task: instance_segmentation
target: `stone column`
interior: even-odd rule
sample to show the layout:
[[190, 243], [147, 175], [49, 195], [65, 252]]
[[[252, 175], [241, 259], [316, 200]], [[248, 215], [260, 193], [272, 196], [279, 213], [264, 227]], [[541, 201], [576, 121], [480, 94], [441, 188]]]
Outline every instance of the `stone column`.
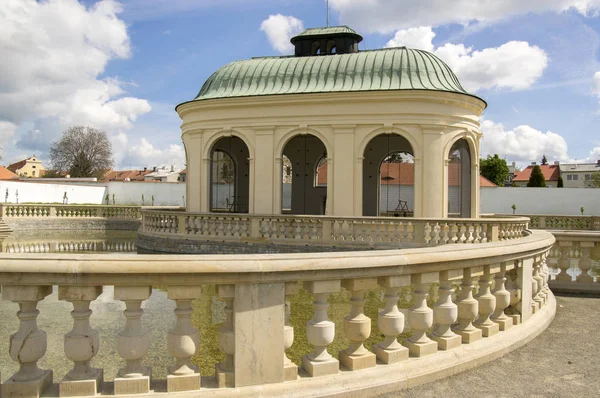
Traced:
[[150, 297], [152, 291], [151, 286], [115, 286], [114, 292], [114, 296], [116, 300], [124, 301], [126, 306], [124, 313], [126, 320], [125, 327], [119, 334], [117, 338], [117, 349], [120, 356], [127, 361], [124, 367], [120, 369], [117, 376], [114, 380], [114, 385], [115, 395], [123, 395], [147, 393], [150, 391], [151, 369], [142, 365], [142, 359], [146, 354], [150, 346], [150, 333], [142, 328], [141, 318], [143, 314], [143, 310], [141, 308], [142, 302]]
[[[421, 162], [422, 167], [422, 171], [420, 175], [415, 174], [415, 179], [420, 179], [419, 184], [421, 186], [421, 213], [415, 213], [415, 217], [423, 217], [442, 218], [447, 216], [447, 167], [445, 163], [448, 153], [444, 153], [443, 149], [444, 141], [444, 132], [442, 126], [422, 126], [423, 138]], [[415, 187], [418, 185], [416, 180]]]
[[53, 380], [53, 370], [42, 370], [37, 365], [37, 361], [44, 356], [47, 346], [47, 333], [37, 328], [37, 318], [39, 314], [37, 303], [42, 300], [52, 292], [52, 286], [3, 286], [3, 299], [18, 303], [19, 309], [17, 316], [20, 322], [18, 331], [10, 336], [10, 358], [19, 364], [19, 369], [15, 374], [2, 384], [2, 396], [7, 397], [40, 397], [46, 389], [52, 386]]
[[428, 288], [430, 283], [438, 282], [439, 274], [435, 273], [424, 273], [411, 275], [411, 282], [414, 287], [413, 298], [414, 296], [414, 305], [409, 309], [408, 316], [408, 323], [412, 330], [412, 336], [404, 341], [403, 345], [409, 349], [410, 356], [417, 357], [433, 354], [437, 351], [438, 344], [427, 336], [426, 332], [433, 324], [433, 310], [427, 306]]
[[483, 337], [489, 337], [499, 333], [499, 325], [491, 320], [490, 317], [494, 312], [496, 308], [496, 297], [490, 292], [492, 282], [491, 280], [490, 265], [486, 265], [484, 268], [484, 272], [479, 280], [479, 291], [476, 297], [478, 304], [479, 316], [474, 323], [474, 326], [481, 330]]
[[512, 319], [505, 314], [504, 311], [510, 304], [510, 293], [505, 287], [506, 279], [506, 264], [501, 264], [500, 268], [500, 272], [496, 273], [494, 278], [495, 282], [493, 291], [492, 292], [496, 299], [496, 307], [494, 312], [490, 318], [493, 322], [497, 323], [500, 331], [507, 331], [513, 324]]
[[314, 299], [313, 303], [314, 311], [313, 318], [306, 323], [307, 337], [309, 342], [314, 348], [312, 352], [302, 357], [302, 365], [304, 369], [309, 375], [315, 377], [339, 373], [339, 363], [327, 350], [327, 346], [333, 342], [335, 337], [335, 324], [328, 319], [327, 311], [328, 307], [328, 298], [330, 294], [340, 292], [341, 288], [340, 280], [329, 280], [327, 281], [312, 281], [304, 283], [304, 288], [313, 295]]
[[373, 350], [379, 360], [387, 364], [393, 363], [408, 359], [409, 355], [409, 350], [398, 342], [397, 337], [404, 331], [404, 315], [399, 310], [397, 305], [399, 298], [399, 288], [410, 285], [410, 275], [381, 277], [378, 280], [379, 285], [387, 289], [384, 296], [385, 306], [383, 310], [379, 312], [378, 321], [378, 329], [385, 337], [381, 343], [373, 346]]
[[346, 335], [350, 341], [349, 347], [339, 353], [339, 359], [343, 366], [351, 370], [358, 370], [376, 366], [376, 356], [364, 347], [363, 342], [370, 336], [371, 330], [371, 319], [364, 314], [365, 292], [378, 286], [376, 278], [364, 278], [362, 279], [351, 279], [342, 281], [342, 286], [352, 293], [351, 304], [351, 312], [344, 320], [344, 328]]
[[97, 330], [92, 329], [89, 320], [92, 313], [90, 309], [90, 302], [95, 300], [102, 292], [102, 286], [81, 287], [77, 286], [59, 286], [59, 300], [72, 302], [74, 309], [71, 313], [74, 320], [73, 329], [64, 336], [65, 356], [74, 362], [74, 367], [68, 372], [59, 385], [59, 396], [63, 397], [82, 396], [90, 396], [100, 392], [103, 382], [103, 369], [95, 369], [90, 366], [91, 359], [98, 353], [100, 344], [99, 334]]
[[354, 166], [356, 166], [354, 149], [355, 125], [334, 125], [333, 146], [334, 154], [328, 154], [328, 157], [333, 157], [335, 160], [335, 166], [332, 173], [332, 197], [328, 197], [328, 202], [332, 201], [332, 208], [333, 212], [329, 215], [340, 217], [350, 217], [354, 215], [354, 184], [345, 182], [352, 182], [355, 178]]
[[460, 346], [462, 342], [462, 338], [453, 332], [451, 327], [456, 321], [458, 317], [458, 307], [452, 300], [452, 293], [455, 292], [449, 279], [451, 271], [442, 271], [440, 274], [440, 286], [438, 290], [439, 299], [434, 306], [433, 312], [435, 325], [434, 330], [430, 337], [438, 343], [438, 350], [449, 350]]
[[201, 384], [201, 379], [198, 367], [191, 362], [191, 358], [196, 352], [199, 346], [200, 334], [198, 330], [191, 324], [191, 316], [193, 311], [191, 306], [192, 300], [200, 298], [202, 293], [200, 287], [190, 286], [168, 286], [168, 298], [176, 301], [176, 309], [174, 310], [176, 318], [176, 323], [174, 328], [169, 331], [167, 338], [167, 346], [170, 354], [174, 356], [176, 361], [174, 366], [169, 369], [169, 374], [167, 377], [167, 393], [183, 391], [198, 390]]
[[589, 271], [592, 267], [592, 263], [590, 259], [590, 253], [595, 244], [594, 242], [580, 242], [581, 252], [581, 258], [578, 262], [578, 267], [582, 273], [577, 276], [576, 283], [593, 283], [593, 277], [589, 275]]
[[[294, 340], [294, 329], [289, 323], [289, 316], [285, 315], [284, 338], [284, 353], [283, 357], [284, 365], [284, 380], [287, 381], [297, 380], [298, 376], [298, 366], [289, 359], [285, 353], [293, 344]], [[285, 294], [286, 298], [298, 294], [299, 290], [299, 285], [295, 282], [289, 282], [285, 284]]]
[[[254, 209], [250, 209], [250, 213], [261, 214], [276, 214], [280, 211], [281, 203], [274, 203], [274, 190], [281, 190], [282, 168], [273, 168], [274, 160], [274, 126], [262, 126], [254, 129], [256, 139], [255, 146], [255, 152], [261, 156], [256, 156], [251, 172], [253, 173], [255, 181], [260, 181], [266, 183], [253, 184], [254, 194]], [[269, 181], [275, 181], [277, 184], [270, 184]]]
[[219, 388], [231, 387], [235, 387], [234, 370], [235, 338], [233, 309], [235, 294], [235, 285], [217, 285], [217, 297], [226, 302], [225, 311], [225, 321], [218, 331], [218, 344], [220, 351], [226, 355], [224, 362], [215, 364], [215, 375]]
[[479, 340], [482, 338], [482, 330], [477, 328], [471, 323], [476, 319], [478, 312], [478, 301], [474, 298], [472, 293], [474, 288], [472, 273], [470, 268], [465, 268], [463, 271], [463, 280], [461, 286], [460, 295], [457, 300], [458, 312], [458, 324], [451, 329], [462, 338], [462, 343], [469, 344]]

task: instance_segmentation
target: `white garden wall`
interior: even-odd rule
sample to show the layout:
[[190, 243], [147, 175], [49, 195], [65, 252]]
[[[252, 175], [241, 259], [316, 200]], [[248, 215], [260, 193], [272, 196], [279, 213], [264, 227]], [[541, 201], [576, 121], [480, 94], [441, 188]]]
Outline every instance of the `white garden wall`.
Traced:
[[183, 206], [185, 201], [186, 187], [186, 183], [177, 183], [157, 182], [153, 183], [147, 182], [110, 182], [105, 185], [107, 185], [109, 197], [109, 204], [113, 204], [113, 194], [115, 198], [115, 204], [132, 204], [142, 205], [142, 195], [144, 195], [144, 205], [149, 206], [152, 204], [152, 197], [154, 194], [154, 206]]
[[511, 205], [516, 204], [516, 214], [542, 214], [565, 215], [580, 215], [580, 209], [583, 205], [585, 215], [591, 215], [600, 216], [600, 189], [554, 188], [485, 187], [481, 189], [481, 213], [512, 213]]
[[[93, 185], [65, 184], [40, 182], [0, 181], [0, 199], [2, 202], [17, 203], [17, 191], [18, 193], [18, 203], [63, 203], [63, 198], [66, 192], [69, 204], [100, 204], [105, 196], [107, 187], [103, 184]], [[8, 198], [5, 196], [8, 189]]]

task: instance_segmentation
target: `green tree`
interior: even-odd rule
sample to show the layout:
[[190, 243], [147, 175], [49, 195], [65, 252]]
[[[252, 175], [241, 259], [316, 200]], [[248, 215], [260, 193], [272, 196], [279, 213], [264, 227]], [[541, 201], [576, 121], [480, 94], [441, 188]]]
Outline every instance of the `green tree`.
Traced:
[[59, 140], [53, 143], [50, 149], [51, 168], [59, 172], [67, 172], [73, 177], [101, 177], [106, 170], [111, 168], [113, 164], [112, 155], [112, 147], [106, 132], [91, 127], [79, 126], [73, 126], [65, 130]]
[[547, 165], [548, 163], [548, 161], [546, 155], [544, 154], [542, 158], [541, 163], [543, 165]]
[[499, 157], [497, 153], [492, 156], [488, 155], [486, 159], [480, 159], [480, 168], [481, 174], [486, 178], [494, 183], [499, 186], [504, 186], [505, 181], [508, 177], [510, 171], [507, 164], [505, 160]]
[[562, 176], [560, 176], [558, 177], [557, 188], [563, 188], [564, 186], [564, 185], [563, 181]]
[[530, 178], [527, 184], [527, 187], [546, 187], [546, 185], [545, 178], [539, 165], [535, 165], [532, 170]]
[[585, 181], [584, 185], [588, 188], [600, 188], [600, 171], [597, 171], [592, 173], [591, 178], [589, 181]]

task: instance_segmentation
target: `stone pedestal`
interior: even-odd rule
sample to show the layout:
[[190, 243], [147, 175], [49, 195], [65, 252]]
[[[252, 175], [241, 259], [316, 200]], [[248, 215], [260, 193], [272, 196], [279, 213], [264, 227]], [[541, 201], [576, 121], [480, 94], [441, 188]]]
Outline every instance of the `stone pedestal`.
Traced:
[[502, 264], [500, 272], [496, 273], [494, 278], [495, 284], [492, 293], [496, 298], [496, 308], [490, 318], [494, 323], [498, 324], [499, 330], [504, 331], [508, 330], [513, 324], [513, 320], [505, 314], [505, 310], [510, 304], [510, 292], [505, 288], [506, 276], [506, 264]]
[[93, 369], [90, 375], [84, 380], [69, 380], [66, 376], [59, 385], [59, 397], [92, 396], [100, 392], [103, 384], [103, 369]]
[[15, 381], [11, 379], [6, 380], [2, 385], [2, 397], [15, 397], [38, 398], [42, 396], [43, 392], [52, 386], [53, 382], [53, 370], [42, 370], [37, 377], [31, 379], [26, 381]]
[[408, 316], [408, 323], [412, 330], [412, 336], [404, 341], [403, 345], [409, 349], [410, 356], [416, 357], [420, 357], [433, 354], [437, 351], [438, 344], [427, 336], [426, 332], [433, 324], [433, 310], [427, 306], [428, 289], [429, 283], [437, 282], [439, 276], [438, 273], [429, 273], [425, 274], [411, 275], [412, 284], [415, 286], [413, 294], [414, 298], [414, 305], [409, 309]]
[[404, 329], [404, 316], [399, 310], [397, 305], [399, 298], [399, 288], [410, 285], [410, 275], [402, 275], [404, 276], [382, 277], [378, 279], [378, 284], [386, 289], [384, 297], [385, 305], [384, 309], [378, 313], [378, 329], [385, 337], [381, 343], [373, 346], [373, 351], [378, 359], [386, 364], [390, 364], [408, 359], [409, 355], [409, 350], [398, 342], [397, 337]]
[[444, 271], [440, 273], [440, 286], [438, 290], [439, 300], [434, 306], [434, 331], [429, 337], [438, 343], [438, 350], [449, 350], [458, 347], [462, 344], [462, 338], [451, 330], [451, 326], [456, 322], [458, 315], [458, 310], [457, 305], [452, 302], [452, 294], [454, 290], [450, 281], [449, 282], [450, 271]]
[[499, 332], [499, 325], [491, 320], [490, 317], [494, 312], [496, 308], [496, 297], [492, 294], [490, 289], [492, 283], [491, 281], [490, 266], [488, 265], [484, 267], [484, 272], [479, 281], [479, 291], [476, 297], [478, 304], [478, 313], [479, 315], [477, 319], [474, 323], [474, 326], [482, 331], [482, 337], [488, 337], [493, 336]]
[[482, 331], [473, 326], [472, 322], [476, 319], [478, 312], [478, 301], [473, 297], [472, 293], [474, 286], [472, 280], [470, 269], [464, 269], [463, 274], [463, 280], [461, 286], [460, 296], [457, 300], [458, 312], [458, 324], [451, 329], [462, 338], [462, 343], [469, 344], [479, 340], [482, 338]]
[[233, 320], [233, 309], [235, 294], [235, 285], [217, 285], [217, 297], [226, 302], [225, 311], [225, 321], [218, 331], [218, 344], [220, 351], [226, 355], [225, 361], [215, 364], [215, 375], [219, 388], [235, 387], [234, 366], [235, 342], [235, 336]]

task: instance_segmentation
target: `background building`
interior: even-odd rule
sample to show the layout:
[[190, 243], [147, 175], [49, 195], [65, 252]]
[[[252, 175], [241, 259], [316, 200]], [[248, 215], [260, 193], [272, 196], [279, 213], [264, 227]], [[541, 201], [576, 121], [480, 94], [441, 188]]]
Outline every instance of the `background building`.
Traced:
[[591, 177], [594, 172], [600, 172], [600, 160], [595, 163], [583, 163], [561, 164], [561, 174], [565, 188], [582, 188], [586, 187], [586, 182], [591, 182]]
[[[539, 165], [546, 182], [546, 187], [552, 188], [557, 187], [559, 177], [561, 174], [561, 166], [557, 163], [550, 165]], [[522, 171], [516, 171], [514, 176], [512, 180], [514, 186], [521, 187], [526, 187], [531, 175], [532, 170], [536, 166], [536, 162], [532, 162], [532, 164], [528, 166]], [[562, 180], [565, 180], [564, 175]], [[565, 187], [567, 186], [565, 183]]]
[[42, 164], [42, 162], [34, 156], [33, 157], [19, 161], [10, 165], [6, 168], [19, 176], [24, 177], [42, 177], [44, 173], [45, 169]]

